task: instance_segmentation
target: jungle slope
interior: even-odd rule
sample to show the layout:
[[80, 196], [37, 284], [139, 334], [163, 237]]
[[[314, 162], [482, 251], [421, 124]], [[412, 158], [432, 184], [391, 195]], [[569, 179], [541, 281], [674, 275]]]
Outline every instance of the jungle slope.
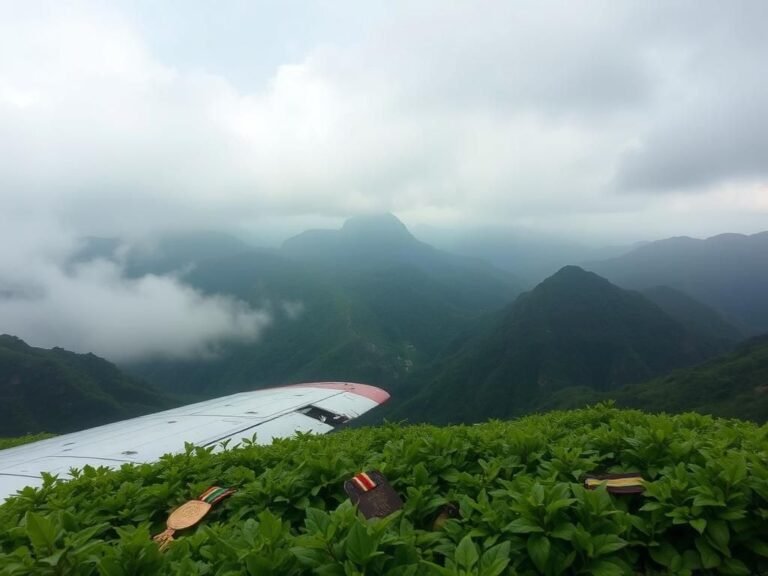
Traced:
[[526, 293], [498, 314], [484, 330], [471, 336], [436, 363], [426, 384], [409, 397], [393, 394], [393, 401], [380, 414], [391, 419], [438, 423], [476, 422], [489, 418], [508, 418], [535, 411], [539, 402], [565, 388], [580, 386], [603, 392], [666, 374], [674, 369], [695, 364], [722, 350], [722, 343], [679, 322], [641, 294], [621, 289], [595, 274], [574, 266], [567, 266]]
[[768, 421], [768, 335], [752, 339], [740, 345], [733, 352], [690, 368], [677, 370], [666, 376], [654, 379], [648, 382], [628, 386], [605, 393], [582, 387], [562, 390], [541, 402], [537, 408], [541, 410], [576, 408], [600, 401], [611, 399], [620, 407], [637, 408], [654, 412], [675, 412], [692, 411], [726, 417], [736, 417], [762, 423]]
[[174, 400], [121, 371], [113, 364], [92, 354], [77, 354], [59, 348], [47, 349], [32, 347], [19, 338], [8, 335], [0, 335], [0, 436], [20, 436], [27, 433], [50, 432], [61, 433], [74, 431], [173, 407]]

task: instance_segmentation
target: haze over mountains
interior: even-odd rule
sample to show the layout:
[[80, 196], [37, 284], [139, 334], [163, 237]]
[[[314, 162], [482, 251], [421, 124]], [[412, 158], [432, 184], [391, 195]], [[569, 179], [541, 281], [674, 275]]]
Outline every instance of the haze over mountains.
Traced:
[[[376, 416], [438, 422], [478, 421], [488, 417], [510, 417], [548, 405], [602, 398], [627, 385], [645, 382], [729, 351], [747, 334], [758, 331], [768, 285], [762, 248], [768, 233], [751, 236], [725, 235], [703, 241], [672, 239], [638, 247], [621, 256], [589, 265], [642, 290], [636, 293], [578, 266], [566, 266], [523, 294], [526, 285], [514, 274], [474, 257], [454, 255], [420, 241], [392, 214], [351, 218], [340, 229], [310, 230], [286, 240], [280, 248], [257, 249], [227, 234], [209, 232], [168, 235], [136, 244], [115, 238], [89, 238], [72, 260], [73, 266], [102, 260], [120, 262], [127, 276], [173, 275], [205, 297], [225, 297], [268, 315], [271, 320], [259, 339], [240, 341], [223, 338], [192, 359], [153, 355], [120, 364], [130, 377], [111, 372], [104, 391], [86, 387], [98, 400], [79, 401], [84, 414], [96, 411], [113, 419], [136, 411], [135, 401], [109, 391], [130, 387], [141, 390], [142, 407], [167, 405], [168, 399], [139, 381], [169, 393], [194, 398], [215, 397], [236, 391], [313, 380], [365, 381], [391, 391], [391, 404]], [[59, 431], [73, 425], [66, 416], [59, 427], [47, 426], [45, 418], [26, 415], [11, 426], [24, 431]], [[715, 274], [717, 263], [726, 260], [730, 275]], [[53, 350], [49, 358], [74, 358], [78, 355]], [[710, 304], [679, 287], [680, 283], [708, 299]], [[8, 341], [41, 357], [46, 352]], [[749, 320], [749, 326], [734, 326], [732, 318]], [[67, 384], [78, 398], [78, 385]], [[126, 383], [115, 388], [114, 379]]]
[[650, 243], [613, 259], [588, 263], [584, 266], [625, 288], [644, 289], [659, 285], [675, 288], [720, 311], [729, 320], [750, 333], [756, 334], [768, 332], [768, 231], [752, 235], [734, 234], [722, 234], [702, 240], [686, 237], [677, 237]]
[[522, 289], [513, 275], [476, 260], [444, 253], [418, 241], [391, 215], [350, 219], [341, 230], [311, 231], [288, 240], [279, 251], [251, 251], [198, 261], [183, 279], [206, 294], [229, 294], [254, 307], [266, 307], [276, 319], [262, 340], [248, 344], [222, 346], [217, 358], [189, 362], [153, 360], [131, 368], [157, 386], [209, 395], [231, 390], [316, 379], [332, 379], [386, 382], [392, 385], [404, 381], [413, 370], [429, 361], [457, 333], [479, 318], [511, 301]]

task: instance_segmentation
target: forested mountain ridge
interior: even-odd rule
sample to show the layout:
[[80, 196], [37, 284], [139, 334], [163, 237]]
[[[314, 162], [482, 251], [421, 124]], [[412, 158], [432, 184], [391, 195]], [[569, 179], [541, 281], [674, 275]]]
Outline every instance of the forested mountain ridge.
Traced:
[[576, 408], [601, 401], [612, 400], [619, 406], [637, 408], [654, 412], [677, 412], [692, 411], [724, 417], [734, 417], [752, 420], [762, 424], [768, 421], [768, 336], [754, 338], [739, 345], [731, 352], [692, 367], [678, 370], [647, 382], [631, 385], [604, 393], [584, 388], [563, 390], [546, 399], [537, 408], [541, 410]]
[[81, 429], [172, 407], [173, 400], [121, 371], [113, 364], [92, 354], [77, 354], [58, 348], [49, 350], [31, 347], [20, 339], [9, 335], [0, 335], [0, 436], [13, 436], [44, 431], [62, 433]]
[[639, 293], [623, 290], [594, 274], [574, 266], [567, 266], [515, 301], [485, 331], [469, 339], [434, 368], [435, 372], [428, 385], [412, 399], [394, 400], [386, 411], [393, 417], [403, 417], [435, 422], [460, 421], [476, 421], [491, 417], [507, 417], [524, 413], [534, 408], [537, 401], [561, 389], [573, 386], [584, 386], [597, 390], [609, 390], [633, 382], [640, 382], [682, 366], [691, 365], [711, 355], [714, 346], [707, 336], [693, 333]]
[[587, 263], [583, 265], [623, 288], [642, 289], [660, 285], [668, 286], [682, 291], [723, 314], [727, 320], [745, 331], [755, 335], [768, 331], [768, 231], [750, 235], [736, 234], [722, 234], [702, 240], [686, 237], [676, 237], [649, 243], [617, 258]]
[[732, 348], [734, 344], [744, 339], [744, 333], [730, 323], [718, 312], [679, 290], [666, 286], [656, 286], [641, 291], [642, 294], [675, 320], [684, 326], [690, 333], [694, 334], [710, 343], [713, 353], [723, 352]]
[[252, 306], [269, 310], [276, 319], [257, 343], [221, 345], [216, 358], [187, 361], [154, 359], [128, 368], [160, 387], [210, 396], [233, 391], [310, 380], [357, 380], [373, 382], [385, 387], [396, 387], [410, 378], [414, 370], [426, 365], [458, 334], [482, 316], [500, 309], [521, 291], [515, 277], [478, 260], [450, 255], [416, 240], [396, 217], [387, 214], [350, 219], [341, 230], [310, 231], [286, 242], [286, 248], [271, 252], [253, 250], [199, 261], [184, 275], [184, 280], [204, 293], [232, 295]]

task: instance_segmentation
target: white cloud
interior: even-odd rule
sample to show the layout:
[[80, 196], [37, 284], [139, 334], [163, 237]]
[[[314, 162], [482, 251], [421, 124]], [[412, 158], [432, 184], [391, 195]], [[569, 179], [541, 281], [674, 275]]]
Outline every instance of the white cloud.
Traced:
[[173, 276], [148, 275], [138, 278], [126, 278], [117, 263], [101, 259], [72, 265], [70, 257], [79, 246], [68, 233], [49, 222], [38, 228], [13, 222], [0, 217], [4, 240], [0, 255], [0, 332], [13, 334], [36, 346], [47, 347], [60, 346], [77, 352], [91, 352], [115, 361], [128, 361], [153, 357], [197, 358], [215, 355], [219, 344], [230, 341], [257, 341], [273, 320], [269, 311], [255, 309], [232, 298], [219, 295], [204, 295]]
[[[0, 195], [5, 219], [18, 225], [0, 228], [0, 284], [11, 295], [17, 286], [37, 286], [45, 317], [30, 304], [4, 299], [0, 329], [19, 332], [37, 322], [36, 336], [48, 331], [83, 346], [113, 342], [109, 351], [132, 348], [118, 341], [111, 317], [98, 323], [111, 295], [134, 313], [123, 319], [125, 332], [175, 355], [201, 349], [221, 337], [254, 337], [264, 318], [232, 301], [204, 299], [175, 278], [122, 279], [118, 269], [92, 266], [65, 273], [59, 262], [79, 235], [132, 235], [174, 228], [250, 228], [275, 230], [275, 222], [339, 218], [367, 210], [391, 210], [407, 217], [408, 223], [515, 223], [592, 235], [598, 228], [623, 237], [690, 233], [691, 222], [712, 233], [719, 231], [719, 214], [727, 210], [732, 231], [750, 231], [765, 214], [765, 134], [758, 131], [768, 120], [763, 55], [768, 47], [759, 27], [767, 18], [765, 2], [745, 2], [729, 11], [716, 2], [666, 4], [599, 2], [587, 5], [553, 1], [530, 3], [392, 3], [370, 20], [354, 2], [356, 29], [332, 28], [292, 62], [274, 62], [272, 80], [242, 90], [209, 61], [205, 67], [158, 57], [151, 36], [197, 37], [149, 27], [130, 9], [142, 10], [141, 3], [114, 8], [102, 3], [0, 3]], [[268, 55], [242, 22], [240, 75], [246, 75], [250, 62], [263, 73]], [[90, 294], [98, 312], [76, 323], [77, 294]], [[170, 311], [165, 330], [137, 311], [141, 302], [147, 310]], [[28, 241], [27, 258], [19, 260], [14, 235], [21, 227]], [[299, 30], [308, 24], [297, 17], [294, 27], [281, 21], [280, 30]], [[702, 204], [679, 199], [694, 188]], [[625, 189], [666, 191], [666, 195], [627, 193]], [[261, 19], [273, 16], [267, 9], [256, 11]], [[166, 305], [174, 294], [179, 306]]]
[[272, 319], [265, 311], [253, 310], [243, 303], [224, 296], [206, 296], [172, 277], [149, 275], [136, 279], [123, 278], [116, 264], [106, 261], [95, 261], [79, 265], [68, 273], [57, 267], [40, 268], [33, 284], [21, 284], [0, 300], [0, 330], [16, 335], [34, 345], [45, 347], [60, 346], [83, 352], [88, 351], [115, 361], [127, 361], [152, 357], [200, 358], [215, 355], [217, 346], [226, 341], [256, 341]]

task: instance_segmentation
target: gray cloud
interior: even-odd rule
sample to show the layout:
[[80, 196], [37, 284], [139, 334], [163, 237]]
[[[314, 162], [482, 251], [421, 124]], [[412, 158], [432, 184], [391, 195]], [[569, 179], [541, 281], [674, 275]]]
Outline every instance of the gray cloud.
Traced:
[[[206, 3], [187, 2], [188, 19], [178, 19], [153, 3], [0, 3], [0, 197], [6, 226], [0, 226], [0, 330], [32, 334], [42, 342], [46, 331], [84, 348], [118, 337], [104, 309], [89, 315], [75, 295], [92, 295], [96, 304], [111, 294], [134, 314], [124, 320], [133, 342], [158, 331], [154, 344], [175, 355], [203, 350], [221, 337], [256, 338], [267, 318], [232, 301], [203, 299], [176, 277], [124, 280], [119, 268], [100, 265], [67, 272], [61, 267], [79, 235], [140, 237], [169, 229], [227, 229], [272, 240], [315, 223], [330, 224], [358, 212], [390, 209], [410, 223], [438, 226], [512, 225], [621, 242], [660, 235], [717, 233], [726, 222], [731, 231], [755, 232], [766, 216], [766, 135], [768, 80], [763, 70], [768, 38], [761, 28], [768, 19], [765, 2], [503, 2], [347, 3], [331, 12], [352, 18], [314, 17], [326, 8], [308, 0], [307, 9], [224, 7], [210, 27]], [[163, 325], [182, 329], [163, 331], [138, 309], [143, 300], [148, 310], [174, 310]], [[47, 323], [18, 294], [27, 288], [49, 315]], [[123, 341], [110, 346], [110, 351], [143, 349]], [[25, 238], [24, 259], [18, 259], [19, 233]], [[172, 295], [182, 303], [179, 308], [164, 305]], [[79, 324], [69, 310], [84, 309]], [[196, 44], [202, 37], [210, 52]]]
[[768, 134], [763, 128], [768, 122], [768, 114], [764, 103], [768, 101], [768, 86], [755, 88], [750, 94], [732, 95], [714, 102], [698, 102], [665, 123], [651, 128], [637, 147], [628, 151], [621, 161], [617, 177], [619, 187], [631, 190], [662, 192], [687, 191], [700, 193], [709, 186], [731, 180], [758, 180], [768, 178]]
[[643, 116], [634, 143], [619, 157], [616, 184], [621, 189], [658, 192], [705, 192], [715, 186], [730, 182], [765, 180], [768, 176], [768, 135], [761, 127], [768, 123], [768, 77], [762, 71], [768, 51], [768, 41], [761, 24], [768, 19], [768, 6], [763, 2], [741, 2], [729, 5], [716, 2], [690, 3], [669, 4], [670, 11], [650, 33], [649, 49], [653, 49], [658, 65], [656, 102]]

